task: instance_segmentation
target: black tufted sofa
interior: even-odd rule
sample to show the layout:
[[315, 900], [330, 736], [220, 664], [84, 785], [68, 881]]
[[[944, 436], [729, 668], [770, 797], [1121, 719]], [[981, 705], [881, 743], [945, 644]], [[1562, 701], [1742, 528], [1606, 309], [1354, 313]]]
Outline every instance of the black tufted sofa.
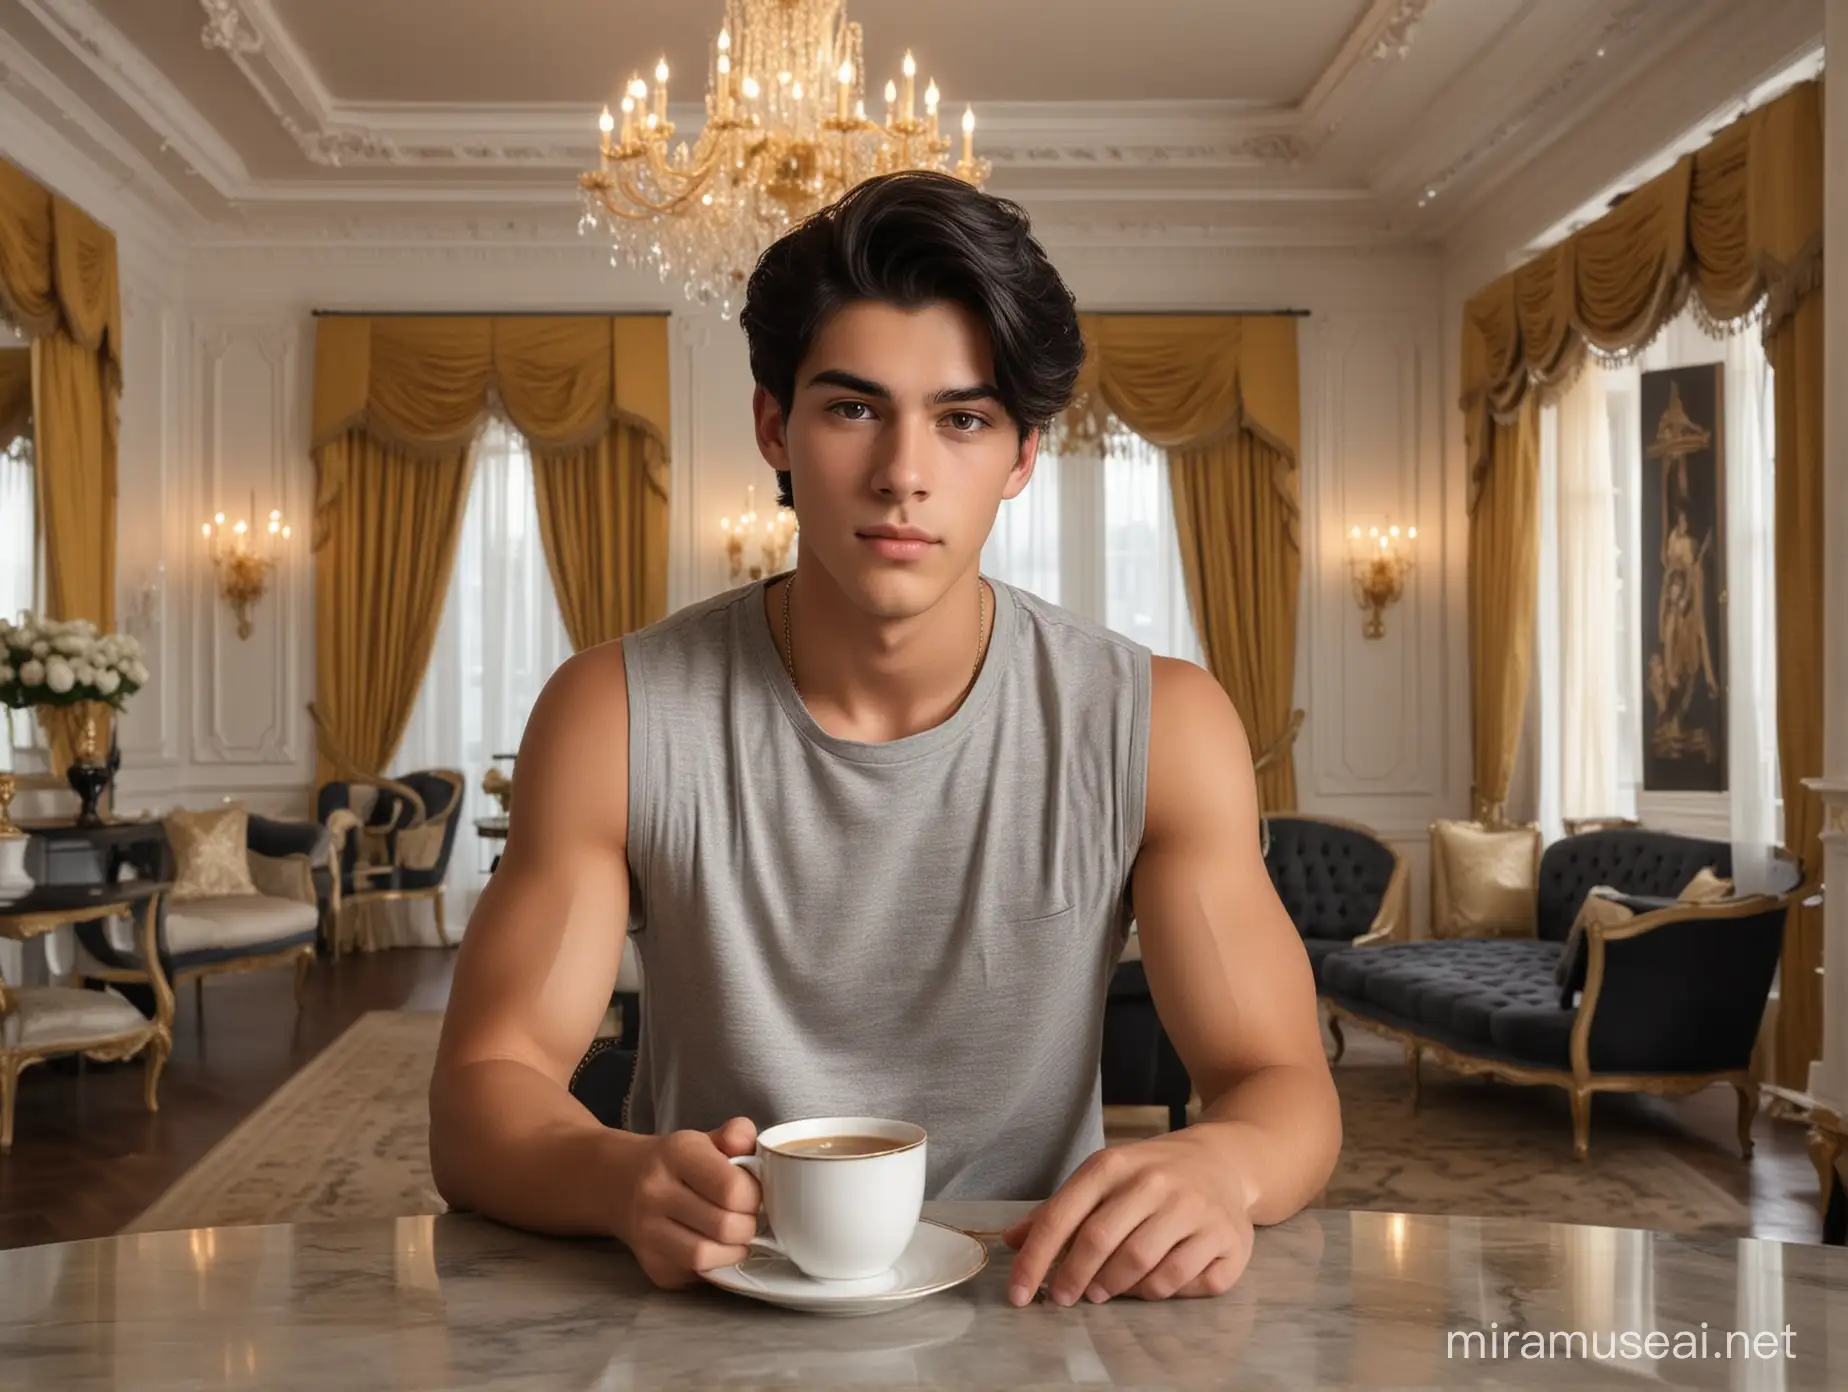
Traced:
[[[1758, 1092], [1749, 1075], [1751, 1057], [1781, 948], [1788, 895], [1798, 875], [1788, 866], [1778, 892], [1699, 906], [1676, 903], [1675, 897], [1703, 866], [1730, 878], [1731, 858], [1728, 844], [1636, 829], [1619, 829], [1566, 837], [1549, 847], [1541, 860], [1535, 939], [1421, 941], [1332, 954], [1323, 961], [1320, 981], [1339, 1060], [1343, 1018], [1404, 1041], [1416, 1104], [1420, 1058], [1426, 1053], [1455, 1071], [1565, 1087], [1572, 1097], [1575, 1155], [1588, 1153], [1589, 1097], [1596, 1091], [1690, 1092], [1723, 1080], [1739, 1091], [1739, 1142], [1748, 1159]], [[1588, 890], [1601, 884], [1619, 890], [1636, 917], [1613, 926], [1589, 928], [1564, 962], [1571, 930]]]
[[1371, 830], [1356, 823], [1298, 815], [1268, 817], [1267, 869], [1277, 894], [1302, 937], [1320, 989], [1323, 964], [1335, 951], [1405, 938], [1409, 911], [1409, 875], [1403, 859]]
[[[1302, 937], [1319, 983], [1322, 961], [1339, 949], [1404, 937], [1408, 913], [1409, 879], [1403, 860], [1371, 831], [1359, 824], [1299, 815], [1267, 817], [1266, 863], [1272, 883]], [[1105, 1105], [1157, 1105], [1169, 1108], [1171, 1128], [1182, 1127], [1192, 1088], [1190, 1078], [1158, 1019], [1141, 961], [1127, 959], [1116, 968], [1106, 998], [1102, 1060], [1102, 1098]]]

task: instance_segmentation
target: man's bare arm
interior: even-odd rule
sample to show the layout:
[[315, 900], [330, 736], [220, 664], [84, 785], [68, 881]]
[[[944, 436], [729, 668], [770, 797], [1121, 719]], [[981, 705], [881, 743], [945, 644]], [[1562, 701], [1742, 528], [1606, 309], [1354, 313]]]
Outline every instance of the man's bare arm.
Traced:
[[1143, 962], [1157, 1011], [1205, 1104], [1200, 1122], [1179, 1132], [1097, 1152], [1047, 1201], [1005, 1235], [1017, 1250], [1009, 1298], [1024, 1305], [1057, 1263], [1049, 1288], [1055, 1304], [1129, 1294], [1152, 1299], [1220, 1294], [1236, 1280], [1249, 1258], [1253, 1226], [1286, 1219], [1325, 1184], [1340, 1146], [1339, 1105], [1321, 1046], [1312, 973], [1299, 937], [1272, 889], [1260, 851], [1251, 753], [1236, 713], [1217, 681], [1191, 664], [1155, 658], [1145, 834], [1131, 877]]
[[470, 919], [459, 953], [430, 1093], [432, 1169], [445, 1201], [522, 1227], [558, 1233], [612, 1233], [617, 1215], [611, 1176], [636, 1136], [603, 1127], [568, 1091], [568, 1082], [607, 1009], [621, 960], [629, 903], [626, 851], [628, 779], [626, 682], [619, 643], [580, 653], [555, 672], [532, 713], [516, 764], [517, 809], [501, 862]]
[[1274, 891], [1262, 856], [1255, 782], [1247, 737], [1234, 707], [1215, 679], [1192, 664], [1156, 658], [1146, 832], [1132, 884], [1143, 963], [1159, 1016], [1201, 1097], [1200, 1139], [1212, 1139], [1245, 1182], [1247, 1211], [1259, 1225], [1286, 1219], [1323, 1188], [1337, 1158], [1341, 1139], [1339, 1105], [1321, 1039], [1313, 974], [1299, 935]]

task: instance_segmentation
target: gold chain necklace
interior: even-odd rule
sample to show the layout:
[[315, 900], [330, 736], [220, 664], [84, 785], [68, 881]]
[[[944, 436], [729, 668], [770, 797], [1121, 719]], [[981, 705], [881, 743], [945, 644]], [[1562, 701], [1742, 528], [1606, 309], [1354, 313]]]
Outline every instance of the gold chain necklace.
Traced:
[[[793, 590], [794, 571], [785, 583], [782, 605], [783, 657], [787, 673], [799, 696], [800, 692], [793, 662], [793, 642], [790, 617], [790, 597]], [[969, 681], [958, 701], [965, 698], [979, 676], [987, 642], [987, 624], [986, 588], [978, 575], [978, 646]]]

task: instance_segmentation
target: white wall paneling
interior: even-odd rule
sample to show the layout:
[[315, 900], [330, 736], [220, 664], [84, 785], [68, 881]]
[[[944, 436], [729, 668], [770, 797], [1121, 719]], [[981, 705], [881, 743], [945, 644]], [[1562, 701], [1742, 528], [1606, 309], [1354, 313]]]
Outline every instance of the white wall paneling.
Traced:
[[[298, 324], [225, 323], [195, 318], [191, 327], [192, 360], [197, 379], [197, 478], [189, 522], [223, 511], [229, 524], [248, 515], [253, 531], [249, 544], [261, 555], [270, 546], [263, 519], [276, 507], [293, 526], [306, 520], [292, 484], [293, 465], [305, 445], [298, 371], [302, 334]], [[193, 756], [194, 763], [294, 765], [300, 758], [301, 707], [309, 692], [301, 685], [296, 639], [307, 625], [298, 578], [309, 561], [307, 527], [284, 543], [266, 594], [252, 606], [249, 638], [238, 637], [236, 611], [219, 596], [217, 575], [196, 525], [189, 528], [194, 667]]]

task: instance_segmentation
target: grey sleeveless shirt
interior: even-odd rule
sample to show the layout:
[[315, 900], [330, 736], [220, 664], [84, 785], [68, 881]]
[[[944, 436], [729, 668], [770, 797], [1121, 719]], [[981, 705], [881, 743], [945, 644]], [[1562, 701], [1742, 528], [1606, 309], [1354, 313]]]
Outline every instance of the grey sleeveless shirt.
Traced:
[[623, 639], [629, 704], [629, 929], [645, 969], [640, 1051], [625, 1118], [631, 1131], [709, 1130], [738, 1114], [762, 1127], [818, 1114], [879, 1115], [927, 1128], [929, 1197], [1041, 1200], [1103, 1144], [1098, 1061], [1105, 990], [1130, 926], [1129, 874], [1143, 835], [1151, 664], [1147, 647], [997, 581], [990, 649], [967, 700], [944, 724], [888, 743], [836, 739], [813, 720], [789, 680], [764, 610], [765, 579], [693, 605]]

